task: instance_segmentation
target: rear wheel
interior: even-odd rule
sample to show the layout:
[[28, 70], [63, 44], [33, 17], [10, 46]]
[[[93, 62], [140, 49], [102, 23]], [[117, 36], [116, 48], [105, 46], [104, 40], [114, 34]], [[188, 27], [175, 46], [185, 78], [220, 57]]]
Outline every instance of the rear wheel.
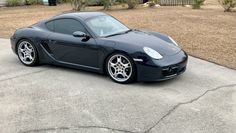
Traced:
[[108, 57], [107, 63], [106, 67], [108, 75], [110, 76], [110, 78], [116, 82], [121, 83], [129, 83], [133, 81], [134, 81], [136, 73], [136, 69], [133, 62], [129, 57], [122, 53], [115, 53]]
[[24, 39], [20, 41], [17, 46], [17, 54], [19, 59], [24, 65], [29, 66], [35, 66], [38, 62], [38, 58], [37, 51], [34, 45], [31, 41]]

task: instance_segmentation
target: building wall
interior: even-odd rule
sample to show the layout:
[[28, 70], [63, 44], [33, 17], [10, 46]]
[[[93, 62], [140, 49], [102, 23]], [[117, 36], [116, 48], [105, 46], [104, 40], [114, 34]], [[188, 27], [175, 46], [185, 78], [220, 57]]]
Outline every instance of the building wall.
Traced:
[[2, 6], [6, 4], [6, 0], [0, 0], [0, 6]]

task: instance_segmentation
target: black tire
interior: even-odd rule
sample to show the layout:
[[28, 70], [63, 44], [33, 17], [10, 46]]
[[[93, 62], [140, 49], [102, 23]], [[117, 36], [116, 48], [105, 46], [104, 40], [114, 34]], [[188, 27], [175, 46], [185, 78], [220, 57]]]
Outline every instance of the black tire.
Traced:
[[[17, 47], [16, 52], [18, 57], [22, 64], [26, 65], [27, 66], [34, 66], [38, 65], [39, 61], [38, 54], [38, 52], [33, 42], [27, 39], [23, 39], [21, 40], [17, 43]], [[34, 60], [33, 58], [32, 62], [28, 63], [25, 63], [21, 58], [19, 54], [21, 54], [19, 52], [19, 48], [22, 42], [23, 43], [24, 42], [27, 42], [28, 43], [32, 46], [34, 54]]]
[[[133, 61], [130, 57], [125, 54], [120, 52], [117, 52], [112, 54], [107, 58], [106, 63], [106, 72], [112, 80], [118, 83], [125, 84], [131, 83], [135, 81], [136, 77], [136, 67]], [[131, 66], [130, 68], [132, 68], [131, 70], [131, 74], [127, 80], [123, 81], [119, 81], [114, 78], [109, 71], [109, 60], [115, 56], [116, 56], [119, 55], [123, 56], [130, 62]]]

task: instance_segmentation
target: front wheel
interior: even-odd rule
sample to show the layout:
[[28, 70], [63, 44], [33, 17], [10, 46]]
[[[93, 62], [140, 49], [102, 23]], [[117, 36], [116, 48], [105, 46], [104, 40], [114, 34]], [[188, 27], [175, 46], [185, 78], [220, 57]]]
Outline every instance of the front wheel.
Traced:
[[17, 53], [18, 57], [23, 64], [27, 66], [35, 66], [38, 62], [38, 58], [37, 51], [34, 45], [31, 41], [24, 39], [20, 41], [17, 46]]
[[116, 82], [121, 83], [129, 83], [135, 80], [136, 70], [135, 65], [131, 59], [129, 57], [122, 53], [116, 53], [114, 54], [113, 54], [108, 58], [106, 67], [108, 75], [110, 76], [110, 78]]

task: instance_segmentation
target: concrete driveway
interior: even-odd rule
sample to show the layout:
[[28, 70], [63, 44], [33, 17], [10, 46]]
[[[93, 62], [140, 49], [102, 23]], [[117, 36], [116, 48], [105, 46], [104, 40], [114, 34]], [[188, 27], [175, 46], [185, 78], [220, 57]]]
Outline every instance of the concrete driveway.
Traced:
[[127, 85], [123, 85], [115, 83], [105, 76], [93, 73], [78, 70], [47, 65], [36, 67], [24, 67], [10, 49], [9, 40], [0, 39], [0, 132], [3, 133], [99, 133], [120, 133], [124, 132], [131, 133], [192, 133], [236, 133], [236, 71], [198, 59], [190, 57], [187, 72], [175, 79], [163, 82], [145, 83], [136, 83]]

